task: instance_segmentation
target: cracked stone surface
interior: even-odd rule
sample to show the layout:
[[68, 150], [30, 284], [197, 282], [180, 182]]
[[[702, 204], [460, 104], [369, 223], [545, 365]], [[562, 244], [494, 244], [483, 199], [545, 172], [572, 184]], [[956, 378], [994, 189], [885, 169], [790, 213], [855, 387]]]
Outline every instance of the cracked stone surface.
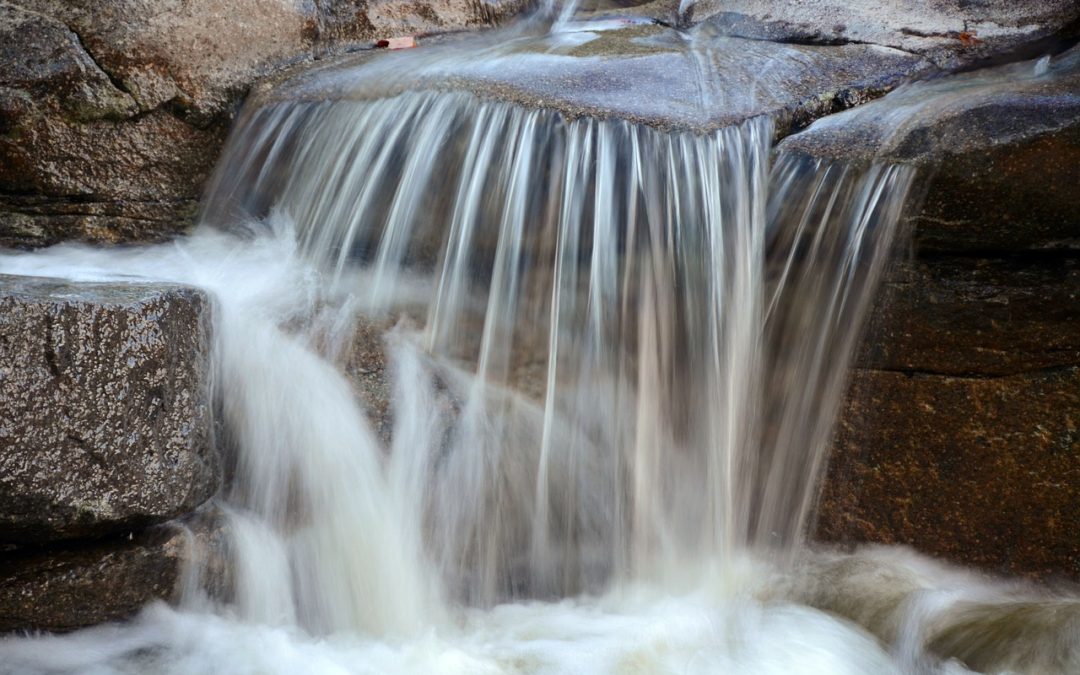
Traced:
[[113, 533], [161, 522], [189, 513], [216, 493], [220, 480], [219, 464], [212, 443], [209, 398], [210, 358], [210, 304], [204, 293], [191, 288], [165, 284], [72, 283], [50, 279], [0, 275], [0, 542], [40, 542]]
[[862, 107], [819, 120], [803, 132], [784, 139], [778, 150], [829, 158], [900, 161], [921, 166], [929, 182], [921, 211], [915, 217], [915, 239], [920, 251], [965, 252], [1080, 249], [1080, 204], [1076, 186], [1080, 184], [1080, 46], [1054, 56], [910, 85]]
[[35, 247], [69, 239], [104, 242], [161, 240], [187, 228], [194, 220], [201, 189], [220, 151], [237, 105], [253, 81], [283, 67], [342, 51], [370, 48], [378, 38], [433, 33], [492, 25], [523, 8], [520, 0], [475, 1], [327, 0], [0, 0], [0, 246]]
[[730, 34], [758, 39], [815, 44], [867, 43], [894, 48], [927, 58], [940, 68], [953, 69], [1012, 52], [1043, 40], [1052, 41], [1063, 33], [1072, 34], [1080, 30], [1080, 5], [1072, 0], [1041, 0], [1037, 2], [1017, 2], [1013, 0], [762, 0], [700, 0], [690, 5], [681, 20], [690, 23], [708, 23]]

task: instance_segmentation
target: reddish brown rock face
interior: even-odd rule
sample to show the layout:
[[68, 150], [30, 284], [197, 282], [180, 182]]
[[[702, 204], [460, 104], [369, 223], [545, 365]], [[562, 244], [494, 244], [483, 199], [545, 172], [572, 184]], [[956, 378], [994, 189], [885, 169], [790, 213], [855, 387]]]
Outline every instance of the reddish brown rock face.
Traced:
[[996, 573], [1044, 578], [1080, 578], [1080, 433], [1080, 259], [1046, 253], [996, 258], [937, 256], [905, 261], [894, 268], [876, 305], [840, 419], [820, 506], [816, 537], [831, 542], [904, 544], [957, 563], [977, 566]]
[[[1080, 47], [1047, 58], [912, 87], [899, 101], [887, 98], [785, 140], [780, 147], [799, 152], [885, 158], [919, 164], [928, 180], [922, 209], [913, 215], [914, 253], [893, 269], [875, 308], [840, 419], [832, 458], [821, 500], [817, 537], [830, 542], [875, 542], [907, 544], [929, 554], [1003, 574], [1080, 579], [1080, 321], [1080, 259], [1076, 255], [1080, 218], [1077, 166], [1080, 146]], [[905, 100], [919, 113], [896, 128], [874, 112]]]
[[817, 534], [827, 541], [905, 543], [931, 555], [1001, 573], [1042, 577], [1080, 576], [1080, 448], [1080, 368], [1072, 367], [1003, 377], [957, 377], [865, 370], [856, 372], [838, 432], [820, 511]]

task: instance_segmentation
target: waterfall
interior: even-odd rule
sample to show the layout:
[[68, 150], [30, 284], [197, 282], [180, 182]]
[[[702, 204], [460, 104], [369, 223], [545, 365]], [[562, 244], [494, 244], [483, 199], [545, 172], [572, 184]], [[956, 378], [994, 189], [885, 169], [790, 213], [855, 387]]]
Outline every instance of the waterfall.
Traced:
[[[394, 434], [388, 472], [416, 490], [402, 498], [450, 597], [483, 606], [520, 597], [563, 597], [629, 581], [687, 584], [703, 574], [722, 574], [744, 550], [784, 559], [796, 552], [808, 524], [846, 369], [868, 300], [887, 257], [913, 171], [895, 166], [850, 167], [782, 156], [771, 166], [771, 122], [760, 117], [706, 134], [660, 130], [616, 120], [574, 119], [457, 93], [405, 93], [380, 100], [278, 101], [244, 116], [207, 199], [206, 220], [223, 230], [274, 217], [294, 222], [304, 258], [327, 275], [327, 284], [365, 317], [411, 317], [413, 323], [390, 338], [396, 375]], [[435, 382], [454, 404], [434, 414]], [[268, 504], [285, 504], [282, 488], [267, 495]], [[256, 470], [249, 479], [263, 487], [273, 480]]]
[[[864, 318], [901, 229], [901, 213], [915, 177], [911, 167], [822, 161], [773, 151], [773, 121], [761, 116], [718, 128], [664, 127], [528, 107], [462, 92], [391, 87], [384, 92], [336, 73], [327, 87], [318, 73], [248, 107], [239, 119], [206, 196], [200, 229], [172, 244], [107, 251], [65, 244], [39, 253], [0, 255], [2, 271], [83, 279], [150, 278], [197, 284], [215, 297], [215, 382], [230, 481], [216, 502], [227, 524], [230, 582], [223, 598], [204, 595], [196, 564], [180, 608], [150, 607], [131, 624], [95, 628], [72, 636], [0, 641], [0, 672], [592, 672], [967, 672], [925, 657], [923, 643], [960, 596], [992, 618], [1003, 591], [887, 553], [838, 560], [805, 550], [835, 417]], [[903, 636], [902, 655], [890, 654], [862, 629], [813, 607], [850, 607]], [[386, 376], [375, 392], [364, 390], [348, 366], [374, 358]]]

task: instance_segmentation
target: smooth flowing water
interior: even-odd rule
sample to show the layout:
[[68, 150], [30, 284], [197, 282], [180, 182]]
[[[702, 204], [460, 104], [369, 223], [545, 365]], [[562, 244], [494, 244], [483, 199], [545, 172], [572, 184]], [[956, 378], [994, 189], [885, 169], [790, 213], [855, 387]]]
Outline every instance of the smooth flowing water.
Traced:
[[[970, 648], [980, 612], [999, 622], [1006, 656], [983, 659], [993, 667], [1028, 669], [1069, 662], [1071, 645], [1031, 648], [1001, 616], [1028, 606], [1078, 625], [1080, 612], [1069, 602], [1039, 606], [1029, 589], [987, 585], [895, 550], [831, 557], [804, 548], [833, 422], [865, 311], [886, 264], [913, 179], [911, 168], [883, 165], [853, 166], [771, 154], [772, 122], [761, 117], [706, 133], [669, 130], [517, 106], [464, 93], [408, 91], [379, 95], [280, 96], [244, 112], [213, 181], [199, 231], [170, 245], [108, 251], [72, 246], [0, 257], [3, 272], [85, 279], [160, 279], [200, 285], [216, 298], [215, 384], [235, 472], [219, 500], [230, 540], [228, 593], [211, 597], [197, 558], [179, 607], [151, 606], [136, 621], [63, 636], [0, 640], [0, 671], [15, 672], [791, 673], [967, 672], [935, 655], [958, 655], [970, 665], [987, 650]], [[373, 389], [355, 374], [384, 369], [385, 381]]]

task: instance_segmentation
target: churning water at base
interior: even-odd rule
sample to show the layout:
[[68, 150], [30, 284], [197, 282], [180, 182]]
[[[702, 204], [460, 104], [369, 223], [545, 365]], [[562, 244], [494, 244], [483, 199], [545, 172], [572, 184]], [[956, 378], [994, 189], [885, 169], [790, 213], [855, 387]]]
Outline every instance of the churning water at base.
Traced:
[[[576, 119], [444, 91], [349, 100], [280, 100], [244, 114], [213, 184], [200, 231], [171, 245], [110, 251], [62, 245], [36, 254], [0, 256], [3, 272], [85, 279], [142, 278], [194, 283], [216, 298], [215, 382], [234, 476], [219, 502], [230, 535], [228, 592], [210, 597], [196, 559], [179, 608], [151, 607], [129, 625], [99, 627], [69, 636], [0, 640], [0, 671], [15, 672], [789, 673], [967, 672], [948, 656], [974, 663], [994, 649], [972, 647], [991, 624], [1005, 655], [984, 658], [986, 669], [1039, 672], [1073, 663], [1080, 612], [1070, 601], [1038, 606], [1030, 589], [987, 586], [893, 550], [836, 558], [803, 548], [847, 367], [912, 183], [911, 169], [879, 165], [858, 167], [771, 155], [772, 124], [760, 118], [707, 134], [657, 130], [614, 120]], [[385, 357], [387, 412], [341, 366], [358, 350]], [[1018, 615], [1034, 611], [1062, 644], [1043, 642]], [[380, 326], [390, 326], [373, 344], [358, 344]]]

